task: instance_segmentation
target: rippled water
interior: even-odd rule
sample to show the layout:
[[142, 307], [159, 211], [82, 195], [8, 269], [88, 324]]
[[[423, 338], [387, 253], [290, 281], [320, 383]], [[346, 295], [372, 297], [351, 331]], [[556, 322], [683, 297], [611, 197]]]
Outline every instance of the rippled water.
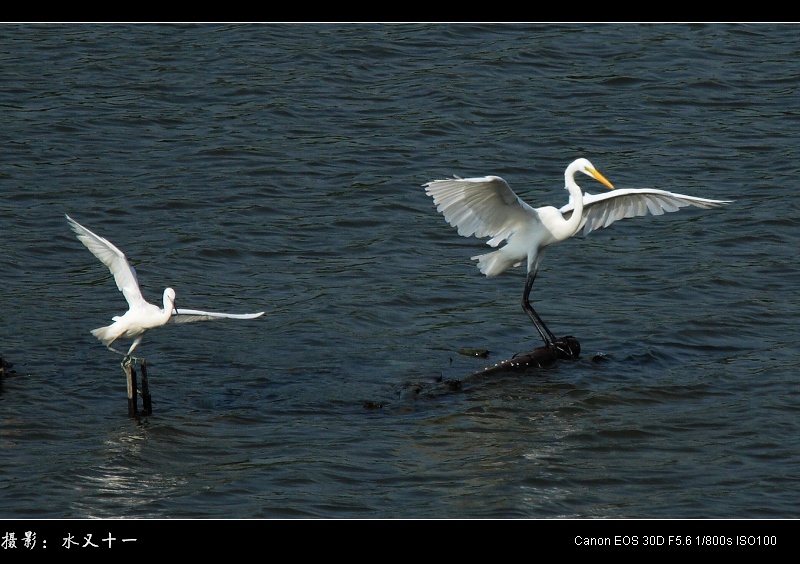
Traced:
[[[7, 518], [594, 518], [797, 518], [800, 499], [800, 385], [797, 375], [799, 206], [793, 197], [800, 158], [800, 64], [796, 25], [590, 25], [294, 24], [288, 25], [7, 25], [0, 27], [0, 97], [2, 156], [0, 171], [0, 354], [17, 372], [0, 383], [0, 516]], [[494, 279], [483, 278], [469, 258], [485, 249], [482, 240], [459, 237], [436, 210], [420, 185], [445, 176], [501, 175], [531, 205], [564, 204], [563, 169], [577, 156], [586, 156], [618, 187], [655, 187], [703, 197], [736, 200], [730, 207], [627, 220], [551, 248], [533, 290], [537, 309], [556, 334], [579, 338], [583, 358], [542, 370], [486, 376], [480, 370], [540, 344], [519, 303], [525, 277], [521, 268]], [[181, 307], [240, 312], [268, 311], [262, 320], [170, 326], [150, 333], [137, 351], [147, 358], [154, 413], [129, 419], [120, 361], [88, 333], [126, 308], [108, 272], [69, 231], [65, 213], [119, 245], [135, 263], [146, 297], [157, 302], [165, 285], [174, 286]], [[459, 354], [462, 349], [487, 349], [487, 358]]]

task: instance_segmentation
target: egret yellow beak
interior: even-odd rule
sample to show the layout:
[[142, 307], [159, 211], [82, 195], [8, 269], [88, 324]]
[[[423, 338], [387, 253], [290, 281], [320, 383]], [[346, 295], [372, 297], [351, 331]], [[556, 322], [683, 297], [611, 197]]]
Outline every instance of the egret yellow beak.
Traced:
[[591, 168], [587, 168], [588, 172], [597, 180], [609, 188], [613, 190], [614, 186], [600, 173], [596, 170]]

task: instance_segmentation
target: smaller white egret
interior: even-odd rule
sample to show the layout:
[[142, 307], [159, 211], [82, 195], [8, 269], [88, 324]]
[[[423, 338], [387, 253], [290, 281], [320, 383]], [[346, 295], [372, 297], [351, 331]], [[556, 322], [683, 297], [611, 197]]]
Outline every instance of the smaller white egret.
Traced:
[[[594, 230], [607, 227], [619, 219], [675, 211], [688, 205], [706, 209], [729, 203], [728, 201], [705, 199], [656, 189], [616, 189], [586, 158], [579, 158], [570, 164], [565, 171], [565, 187], [570, 195], [570, 202], [559, 209], [549, 206], [533, 208], [520, 199], [502, 178], [495, 176], [434, 180], [423, 185], [446, 220], [463, 236], [492, 237], [486, 243], [494, 248], [506, 240], [506, 245], [496, 251], [472, 257], [481, 272], [488, 276], [495, 276], [527, 260], [527, 277], [521, 305], [533, 322], [546, 345], [554, 348], [556, 339], [530, 304], [529, 296], [546, 248], [550, 245], [573, 237], [582, 227], [584, 235]], [[613, 191], [599, 195], [583, 194], [574, 177], [577, 171], [597, 180]]]
[[[252, 319], [262, 316], [264, 312], [252, 314], [239, 314], [219, 313], [175, 308], [176, 292], [171, 288], [165, 288], [163, 295], [163, 309], [146, 301], [141, 292], [135, 270], [128, 262], [124, 253], [106, 239], [97, 235], [75, 221], [70, 216], [65, 214], [68, 222], [80, 241], [101, 261], [107, 266], [114, 277], [118, 288], [123, 294], [130, 308], [124, 315], [112, 317], [114, 324], [92, 330], [91, 333], [96, 337], [110, 350], [125, 357], [126, 361], [132, 358], [131, 354], [141, 342], [146, 331], [173, 322], [180, 323], [224, 318], [241, 319]], [[119, 339], [134, 339], [126, 354], [110, 346]]]

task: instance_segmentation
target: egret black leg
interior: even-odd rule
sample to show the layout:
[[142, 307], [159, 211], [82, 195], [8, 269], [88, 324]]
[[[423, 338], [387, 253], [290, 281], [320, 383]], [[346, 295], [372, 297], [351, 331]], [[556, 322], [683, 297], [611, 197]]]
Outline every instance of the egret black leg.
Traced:
[[110, 345], [106, 347], [109, 350], [124, 357], [128, 357], [129, 355], [112, 347]]
[[528, 315], [534, 324], [546, 346], [551, 347], [555, 347], [556, 338], [532, 307], [530, 303], [529, 298], [536, 275], [536, 272], [530, 272], [527, 277], [522, 302], [522, 306], [524, 310]]

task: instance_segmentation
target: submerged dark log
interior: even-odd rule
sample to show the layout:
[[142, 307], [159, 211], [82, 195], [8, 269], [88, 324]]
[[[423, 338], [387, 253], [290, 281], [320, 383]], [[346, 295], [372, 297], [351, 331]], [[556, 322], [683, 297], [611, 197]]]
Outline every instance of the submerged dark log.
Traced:
[[[399, 405], [393, 406], [388, 401], [364, 401], [363, 408], [371, 411], [377, 410], [392, 409], [402, 412], [415, 410], [422, 400], [434, 400], [446, 394], [461, 391], [466, 383], [483, 377], [507, 373], [517, 374], [550, 366], [560, 360], [579, 360], [581, 348], [578, 340], [571, 335], [555, 340], [555, 346], [550, 348], [543, 346], [523, 355], [519, 355], [472, 374], [460, 380], [446, 379], [441, 375], [432, 376], [427, 379], [410, 381], [402, 385], [397, 393], [400, 399]], [[489, 352], [482, 349], [462, 349], [458, 352], [472, 356], [483, 356]], [[473, 354], [477, 350], [482, 354]]]
[[519, 372], [551, 366], [558, 360], [575, 360], [579, 358], [580, 350], [580, 344], [573, 336], [567, 336], [555, 341], [555, 347], [540, 347], [526, 354], [519, 355], [507, 360], [503, 361], [474, 374], [474, 376], [483, 376], [506, 372]]

